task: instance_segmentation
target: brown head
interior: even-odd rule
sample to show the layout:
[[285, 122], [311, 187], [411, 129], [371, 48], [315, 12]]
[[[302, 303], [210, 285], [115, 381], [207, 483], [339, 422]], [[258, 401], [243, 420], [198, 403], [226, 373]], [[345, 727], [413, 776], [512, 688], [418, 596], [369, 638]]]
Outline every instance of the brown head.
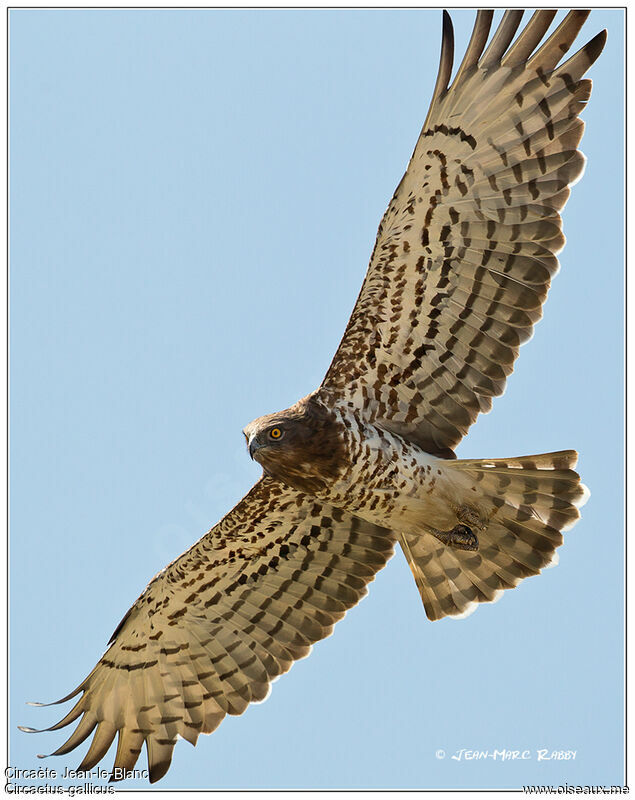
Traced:
[[344, 458], [344, 441], [340, 433], [341, 425], [327, 409], [309, 395], [287, 410], [257, 418], [243, 429], [251, 457], [260, 463], [267, 474], [301, 491], [311, 494], [316, 494], [327, 489], [340, 473]]

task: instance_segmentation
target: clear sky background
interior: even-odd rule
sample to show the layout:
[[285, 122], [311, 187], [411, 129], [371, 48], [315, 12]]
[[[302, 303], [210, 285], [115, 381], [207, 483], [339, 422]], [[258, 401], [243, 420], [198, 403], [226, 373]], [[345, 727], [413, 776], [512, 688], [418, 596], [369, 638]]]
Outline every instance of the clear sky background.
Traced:
[[[43, 763], [34, 756], [60, 746], [64, 732], [27, 736], [16, 724], [45, 727], [60, 719], [68, 706], [41, 709], [24, 706], [26, 700], [52, 701], [74, 688], [94, 666], [118, 621], [152, 576], [214, 524], [257, 480], [260, 468], [246, 456], [241, 429], [251, 418], [286, 407], [319, 385], [340, 338], [362, 281], [381, 216], [407, 163], [426, 113], [437, 70], [441, 29], [441, 11], [80, 11], [14, 10], [10, 12], [11, 132], [11, 764], [20, 768], [77, 766], [87, 748]], [[523, 784], [621, 784], [623, 780], [622, 304], [623, 300], [623, 11], [593, 11], [578, 41], [582, 44], [606, 26], [609, 44], [590, 74], [595, 82], [582, 149], [590, 160], [564, 212], [566, 245], [542, 323], [522, 353], [506, 392], [457, 450], [461, 457], [515, 456], [573, 447], [580, 451], [579, 469], [592, 494], [579, 524], [567, 534], [558, 565], [461, 621], [429, 622], [400, 550], [371, 586], [368, 597], [277, 684], [267, 702], [225, 722], [194, 748], [179, 741], [170, 772], [157, 788], [384, 788], [517, 787]], [[460, 748], [530, 750], [532, 758], [521, 762], [455, 761], [449, 757]], [[474, 12], [454, 11], [459, 60], [469, 36]], [[575, 761], [537, 761], [537, 749], [577, 751]]]

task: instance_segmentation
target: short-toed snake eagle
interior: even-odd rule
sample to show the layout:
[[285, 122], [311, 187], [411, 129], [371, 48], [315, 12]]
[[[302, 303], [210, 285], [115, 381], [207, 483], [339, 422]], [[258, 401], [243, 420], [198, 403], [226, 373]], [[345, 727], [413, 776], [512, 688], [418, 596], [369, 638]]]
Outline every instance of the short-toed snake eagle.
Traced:
[[464, 615], [552, 563], [564, 531], [575, 523], [586, 494], [575, 471], [575, 451], [502, 459], [457, 460], [453, 451], [476, 418], [503, 392], [521, 344], [529, 338], [541, 312], [563, 243], [560, 213], [585, 162], [578, 148], [584, 126], [579, 116], [589, 98], [592, 83], [582, 77], [604, 48], [605, 31], [563, 62], [589, 12], [573, 10], [541, 45], [556, 11], [538, 10], [516, 37], [523, 11], [509, 10], [490, 39], [493, 11], [479, 11], [469, 45], [453, 79], [453, 33], [449, 16], [444, 12], [440, 68], [428, 115], [406, 171], [381, 222], [368, 271], [339, 348], [320, 387], [287, 410], [257, 419], [243, 430], [250, 455], [263, 466], [263, 476], [237, 506], [191, 548], [160, 572], [128, 611], [91, 674], [60, 703], [80, 695], [75, 707], [50, 731], [78, 722], [69, 740], [54, 752], [65, 755], [93, 733], [92, 743], [79, 769], [91, 770], [118, 736], [115, 767], [129, 771], [146, 745], [151, 782], [167, 773], [178, 736], [195, 743], [200, 733], [211, 733], [227, 714], [239, 714], [268, 694], [271, 682], [304, 656], [361, 597], [398, 542], [408, 560], [429, 619]]

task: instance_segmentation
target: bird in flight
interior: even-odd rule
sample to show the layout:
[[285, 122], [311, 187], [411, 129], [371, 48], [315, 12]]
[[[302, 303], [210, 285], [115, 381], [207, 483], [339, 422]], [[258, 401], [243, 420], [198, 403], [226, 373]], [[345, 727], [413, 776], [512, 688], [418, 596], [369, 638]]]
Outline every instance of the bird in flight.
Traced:
[[564, 244], [560, 213], [585, 164], [578, 147], [584, 127], [579, 116], [590, 96], [591, 81], [582, 77], [604, 49], [605, 30], [561, 64], [590, 12], [572, 10], [545, 40], [556, 11], [537, 10], [516, 37], [524, 12], [509, 9], [490, 39], [493, 11], [479, 10], [467, 49], [453, 78], [453, 28], [444, 11], [440, 67], [428, 114], [405, 173], [380, 224], [365, 280], [336, 354], [320, 387], [286, 410], [258, 418], [243, 429], [249, 454], [263, 467], [263, 475], [244, 498], [200, 540], [156, 576], [122, 619], [94, 670], [60, 704], [80, 695], [74, 707], [50, 731], [78, 722], [71, 736], [52, 755], [65, 755], [94, 734], [79, 770], [91, 771], [118, 737], [112, 779], [126, 777], [145, 746], [151, 783], [166, 775], [178, 737], [195, 744], [200, 733], [211, 733], [227, 714], [237, 715], [269, 694], [271, 682], [305, 656], [366, 593], [368, 584], [400, 545], [411, 569], [429, 619], [465, 615], [553, 563], [564, 531], [573, 525], [588, 494], [575, 470], [575, 450], [522, 457], [458, 460], [453, 452], [480, 412], [489, 412], [493, 398], [502, 394], [522, 343], [530, 337], [558, 267], [557, 254]]

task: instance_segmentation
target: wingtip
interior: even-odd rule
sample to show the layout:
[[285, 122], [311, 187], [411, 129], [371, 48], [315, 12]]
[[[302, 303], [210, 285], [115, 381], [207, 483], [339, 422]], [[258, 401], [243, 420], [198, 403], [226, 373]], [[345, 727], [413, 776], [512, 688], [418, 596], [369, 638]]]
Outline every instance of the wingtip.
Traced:
[[165, 760], [167, 761], [158, 762], [152, 765], [150, 769], [149, 778], [149, 783], [154, 783], [160, 780], [167, 772], [171, 764], [171, 760]]
[[62, 704], [69, 701], [77, 695], [81, 691], [85, 691], [84, 685], [87, 683], [85, 681], [70, 693], [58, 700], [46, 703], [33, 701], [25, 701], [25, 704], [30, 706], [37, 707], [48, 707]]
[[591, 9], [571, 9], [568, 13], [566, 18], [582, 20], [582, 24], [587, 20], [591, 13]]
[[[49, 732], [52, 728], [40, 729], [35, 729], [29, 726], [16, 725], [20, 731], [31, 734], [34, 733], [42, 733]], [[48, 756], [37, 756], [43, 758]]]
[[608, 33], [607, 29], [604, 29], [598, 33], [590, 42], [595, 43], [599, 50], [598, 54], [602, 51], [605, 45], [608, 38]]
[[450, 38], [453, 40], [453, 25], [451, 17], [447, 10], [443, 10], [442, 23], [442, 30], [443, 40]]
[[433, 97], [436, 98], [447, 89], [452, 69], [454, 57], [454, 34], [452, 21], [448, 12], [444, 9], [443, 13], [442, 36], [442, 44], [441, 49], [439, 71]]

